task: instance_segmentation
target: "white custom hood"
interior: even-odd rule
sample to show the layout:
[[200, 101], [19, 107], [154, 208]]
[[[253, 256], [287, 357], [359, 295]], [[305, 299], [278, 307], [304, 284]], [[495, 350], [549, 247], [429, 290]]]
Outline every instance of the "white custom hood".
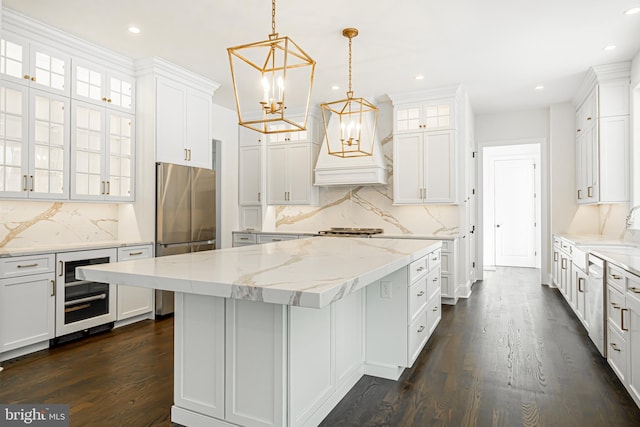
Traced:
[[[328, 154], [326, 135], [322, 142], [315, 169], [315, 186], [367, 185], [387, 184], [387, 176], [383, 152], [378, 134], [376, 131], [372, 156], [344, 158]], [[339, 135], [338, 120], [333, 114], [326, 129], [330, 135]], [[363, 123], [361, 139], [370, 138], [369, 131], [372, 127], [368, 117], [363, 117], [367, 122]]]

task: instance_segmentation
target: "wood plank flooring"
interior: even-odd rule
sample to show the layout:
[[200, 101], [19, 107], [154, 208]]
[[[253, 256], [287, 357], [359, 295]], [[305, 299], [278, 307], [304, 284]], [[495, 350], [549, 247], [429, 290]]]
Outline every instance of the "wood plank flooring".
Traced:
[[[398, 382], [364, 376], [321, 425], [326, 426], [634, 426], [640, 425], [640, 412], [593, 345], [557, 290], [540, 285], [534, 269], [501, 269], [486, 275], [484, 282], [476, 284], [471, 298], [444, 308], [442, 321], [412, 369], [407, 370]], [[0, 403], [66, 403], [71, 405], [71, 426], [171, 426], [170, 417], [173, 388], [173, 318], [156, 322], [146, 321], [3, 363], [4, 371], [0, 373]]]

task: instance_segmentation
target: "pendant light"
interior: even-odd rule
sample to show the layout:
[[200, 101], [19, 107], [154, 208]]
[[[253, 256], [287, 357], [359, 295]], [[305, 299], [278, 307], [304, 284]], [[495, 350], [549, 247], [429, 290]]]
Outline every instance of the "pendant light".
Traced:
[[352, 39], [358, 35], [358, 30], [354, 28], [345, 28], [341, 34], [349, 39], [349, 83], [346, 99], [325, 103], [321, 105], [326, 140], [329, 154], [343, 158], [372, 156], [373, 152], [375, 133], [378, 111], [376, 107], [364, 98], [354, 98], [352, 87]]
[[[275, 16], [276, 12], [276, 1], [272, 0], [272, 32], [266, 40], [234, 47], [228, 48], [229, 59], [239, 121], [239, 125], [267, 134], [305, 130], [316, 62], [311, 58], [290, 38], [286, 36], [280, 37], [276, 30]], [[292, 114], [297, 116], [297, 121], [290, 118]], [[304, 120], [300, 122], [300, 114], [304, 114]]]

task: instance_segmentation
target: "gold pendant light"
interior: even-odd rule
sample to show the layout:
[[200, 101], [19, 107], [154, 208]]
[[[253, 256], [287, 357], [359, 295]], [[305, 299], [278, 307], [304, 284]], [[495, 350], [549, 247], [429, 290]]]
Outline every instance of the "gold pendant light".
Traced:
[[[290, 38], [286, 36], [280, 37], [276, 31], [275, 20], [276, 3], [272, 0], [272, 31], [267, 40], [229, 48], [228, 51], [237, 109], [239, 125], [267, 134], [305, 130], [316, 63]], [[289, 116], [301, 113], [305, 114], [302, 122], [292, 120]]]
[[343, 158], [372, 156], [375, 138], [378, 110], [373, 104], [363, 98], [354, 98], [352, 87], [352, 39], [358, 35], [358, 30], [354, 28], [345, 28], [341, 34], [349, 39], [349, 84], [346, 99], [325, 103], [321, 105], [326, 140], [329, 154]]

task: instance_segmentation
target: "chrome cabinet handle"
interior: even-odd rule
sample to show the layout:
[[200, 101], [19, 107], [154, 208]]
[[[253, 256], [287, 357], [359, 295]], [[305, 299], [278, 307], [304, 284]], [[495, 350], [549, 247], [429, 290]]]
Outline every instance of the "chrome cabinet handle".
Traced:
[[424, 291], [420, 291], [417, 295], [419, 297], [424, 295], [425, 293]]
[[423, 332], [425, 328], [422, 324], [417, 331], [419, 333]]
[[38, 266], [38, 263], [32, 263], [34, 264], [20, 265], [22, 264], [17, 265], [17, 268], [30, 268]]
[[640, 293], [640, 288], [632, 287], [631, 287], [628, 289], [634, 293]]
[[421, 265], [420, 267], [418, 267], [416, 271], [419, 272], [423, 271], [424, 269], [423, 265], [422, 267]]
[[617, 345], [616, 343], [612, 343], [610, 344], [612, 348], [616, 351], [620, 352], [621, 350]]

